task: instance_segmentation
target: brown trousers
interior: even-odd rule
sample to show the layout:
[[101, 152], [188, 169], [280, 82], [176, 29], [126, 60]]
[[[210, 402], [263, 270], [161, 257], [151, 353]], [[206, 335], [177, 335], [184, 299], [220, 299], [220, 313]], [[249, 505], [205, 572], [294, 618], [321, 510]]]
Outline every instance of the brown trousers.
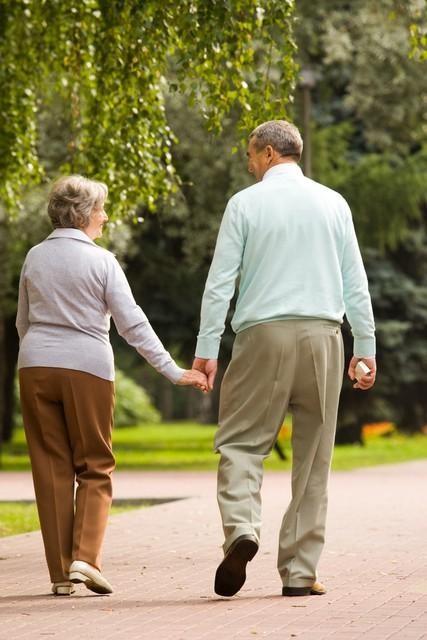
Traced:
[[[112, 498], [111, 474], [115, 465], [111, 443], [114, 403], [114, 383], [87, 373], [69, 369], [42, 367], [22, 368], [19, 373], [22, 413], [31, 462], [38, 511], [48, 567], [52, 582], [59, 582], [68, 579], [69, 566], [73, 560], [82, 560], [100, 569], [100, 554]], [[74, 501], [75, 480], [78, 485]]]

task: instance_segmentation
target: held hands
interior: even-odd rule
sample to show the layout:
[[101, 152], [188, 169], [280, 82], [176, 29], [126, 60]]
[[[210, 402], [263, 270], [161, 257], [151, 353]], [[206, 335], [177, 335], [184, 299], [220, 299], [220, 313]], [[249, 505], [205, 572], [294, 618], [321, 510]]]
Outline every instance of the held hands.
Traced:
[[204, 392], [208, 392], [208, 382], [207, 378], [205, 374], [193, 368], [190, 370], [186, 370], [180, 379], [177, 383], [177, 385], [182, 386], [192, 386]]
[[[375, 357], [368, 357], [360, 358], [353, 356], [349, 364], [348, 375], [351, 380], [356, 380], [356, 384], [353, 385], [353, 388], [357, 389], [366, 390], [370, 389], [375, 383], [377, 367], [376, 366], [376, 361]], [[360, 361], [366, 364], [370, 371], [365, 375], [363, 375], [358, 381], [356, 378], [356, 371], [355, 373], [356, 365]]]
[[205, 359], [196, 357], [193, 362], [193, 370], [195, 369], [201, 372], [207, 376], [208, 391], [212, 391], [217, 371], [217, 367], [218, 363], [217, 359]]
[[191, 385], [201, 390], [205, 393], [212, 391], [217, 371], [217, 359], [205, 359], [196, 357], [193, 362], [192, 369], [185, 372], [177, 384], [180, 385]]

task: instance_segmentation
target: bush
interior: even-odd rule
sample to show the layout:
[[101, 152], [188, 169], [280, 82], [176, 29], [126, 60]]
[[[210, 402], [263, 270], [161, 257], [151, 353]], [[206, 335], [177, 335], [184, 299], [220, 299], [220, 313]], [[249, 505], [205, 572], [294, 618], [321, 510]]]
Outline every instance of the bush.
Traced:
[[156, 423], [160, 422], [160, 414], [153, 405], [146, 391], [139, 385], [121, 371], [116, 369], [116, 380], [115, 384], [116, 388], [115, 426], [120, 427], [139, 424], [145, 422]]

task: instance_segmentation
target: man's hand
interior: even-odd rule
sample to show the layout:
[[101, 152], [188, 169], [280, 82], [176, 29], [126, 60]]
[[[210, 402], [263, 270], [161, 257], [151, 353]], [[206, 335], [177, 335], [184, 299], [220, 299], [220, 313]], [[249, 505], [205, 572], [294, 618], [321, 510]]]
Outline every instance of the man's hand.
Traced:
[[217, 371], [217, 367], [218, 363], [217, 359], [205, 359], [196, 357], [193, 362], [192, 368], [202, 372], [207, 376], [208, 388], [209, 391], [212, 391]]
[[358, 381], [352, 387], [356, 389], [367, 390], [373, 386], [375, 382], [377, 369], [376, 365], [376, 361], [375, 357], [368, 357], [360, 358], [353, 356], [350, 362], [348, 370], [348, 375], [351, 380], [356, 380], [355, 371], [356, 366], [359, 361], [363, 361], [370, 370], [369, 373], [365, 375]]
[[192, 386], [201, 390], [206, 393], [208, 390], [208, 381], [206, 376], [202, 371], [193, 369], [189, 370], [186, 370], [180, 379], [177, 383], [177, 385], [182, 386]]

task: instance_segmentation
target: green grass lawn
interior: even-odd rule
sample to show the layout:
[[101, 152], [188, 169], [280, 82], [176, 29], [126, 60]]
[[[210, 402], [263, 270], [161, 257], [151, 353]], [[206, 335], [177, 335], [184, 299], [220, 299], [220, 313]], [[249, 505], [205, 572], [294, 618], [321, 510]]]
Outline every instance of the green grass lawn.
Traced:
[[[135, 427], [116, 429], [114, 433], [114, 448], [118, 470], [132, 469], [161, 470], [174, 469], [191, 470], [207, 470], [216, 468], [218, 458], [212, 450], [215, 427], [186, 422], [180, 423], [165, 423], [158, 425], [142, 425]], [[333, 468], [337, 470], [348, 470], [359, 467], [427, 458], [427, 436], [422, 434], [410, 436], [395, 433], [387, 437], [373, 436], [366, 440], [366, 446], [354, 445], [337, 446], [334, 453]], [[2, 458], [2, 470], [26, 470], [30, 468], [23, 431], [17, 429], [13, 442], [5, 447]], [[282, 462], [274, 451], [266, 462], [266, 469], [282, 470], [290, 468], [291, 462], [289, 435], [280, 441], [289, 459]]]
[[[30, 502], [0, 502], [0, 537], [4, 537], [37, 530], [40, 528], [36, 505]], [[128, 504], [117, 506], [111, 507], [111, 516], [136, 508], [141, 508], [141, 506], [136, 507]]]

